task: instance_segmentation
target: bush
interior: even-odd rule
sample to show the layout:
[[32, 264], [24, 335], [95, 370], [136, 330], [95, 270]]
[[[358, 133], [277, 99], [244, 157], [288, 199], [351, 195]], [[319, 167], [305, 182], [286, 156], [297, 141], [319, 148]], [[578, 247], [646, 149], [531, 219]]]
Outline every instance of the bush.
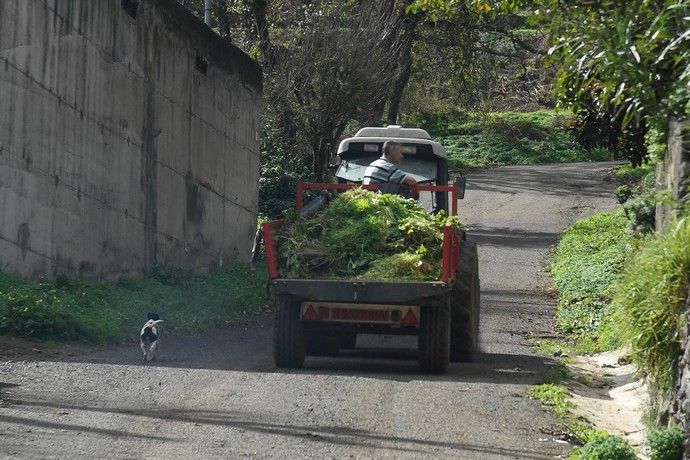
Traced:
[[596, 437], [574, 452], [569, 459], [574, 460], [636, 460], [637, 458], [633, 448], [626, 441], [619, 437], [608, 435], [601, 435]]
[[627, 229], [627, 220], [622, 210], [601, 213], [579, 221], [569, 228], [563, 235], [550, 266], [555, 286], [559, 294], [556, 323], [559, 330], [598, 339], [602, 322], [607, 321], [610, 312], [609, 302], [613, 293], [612, 284], [623, 268], [626, 247], [630, 239]]
[[683, 447], [684, 435], [682, 429], [677, 426], [672, 428], [662, 428], [651, 433], [648, 438], [649, 442], [651, 460], [681, 460], [683, 453]]
[[688, 291], [688, 285], [690, 273], [690, 218], [686, 217], [662, 232], [649, 237], [638, 254], [627, 264], [624, 274], [614, 287], [615, 318], [621, 335], [631, 346], [633, 359], [650, 378], [659, 391], [669, 389], [672, 382], [675, 362], [680, 350], [680, 331], [683, 324], [684, 305]]
[[307, 181], [313, 179], [311, 168], [297, 152], [285, 152], [276, 146], [270, 150], [262, 151], [261, 177], [259, 183], [259, 211], [261, 215], [272, 218], [281, 217], [285, 210], [294, 209], [296, 188], [297, 182], [301, 180]]

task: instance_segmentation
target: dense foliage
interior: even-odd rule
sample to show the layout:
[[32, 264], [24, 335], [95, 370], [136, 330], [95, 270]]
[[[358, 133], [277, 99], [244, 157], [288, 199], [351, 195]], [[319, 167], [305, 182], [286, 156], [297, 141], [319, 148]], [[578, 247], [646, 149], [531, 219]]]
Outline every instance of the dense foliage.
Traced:
[[446, 224], [459, 225], [456, 217], [447, 217], [442, 213], [434, 215], [428, 213], [416, 201], [389, 194], [380, 194], [360, 189], [354, 189], [340, 195], [318, 214], [304, 218], [294, 217], [276, 239], [282, 276], [294, 278], [316, 278], [428, 280], [438, 279], [441, 274], [443, 231]]
[[[429, 113], [458, 106], [469, 108], [541, 108], [552, 103], [550, 93], [553, 72], [544, 70], [540, 63], [548, 47], [545, 36], [530, 25], [524, 15], [509, 13], [493, 19], [484, 15], [480, 4], [461, 9], [454, 15], [440, 15], [423, 8], [416, 9], [410, 0], [392, 0], [359, 2], [322, 0], [298, 4], [284, 0], [213, 0], [212, 27], [260, 62], [264, 69], [264, 100], [262, 130], [262, 163], [267, 174], [261, 185], [262, 199], [277, 202], [283, 199], [276, 186], [282, 175], [276, 174], [275, 165], [300, 164], [299, 175], [325, 181], [331, 175], [328, 166], [333, 160], [339, 141], [362, 126], [398, 123], [402, 114]], [[203, 0], [180, 0], [200, 17], [203, 12]], [[263, 212], [270, 211], [274, 206], [262, 204]]]
[[551, 0], [456, 1], [452, 0], [414, 0], [412, 8], [441, 17], [458, 17], [468, 10], [493, 22], [517, 13], [529, 14], [531, 26], [548, 31], [552, 45], [548, 62], [558, 68], [555, 86], [558, 100], [577, 114], [579, 120], [573, 128], [586, 147], [603, 146], [624, 154], [635, 164], [639, 164], [646, 158], [645, 136], [650, 127], [665, 132], [665, 124], [669, 116], [682, 117], [690, 113], [690, 6], [686, 0], [635, 0], [624, 2], [609, 0], [590, 2]]
[[264, 270], [252, 271], [247, 265], [237, 263], [220, 268], [209, 275], [189, 276], [179, 271], [158, 267], [152, 276], [137, 278], [123, 278], [116, 284], [104, 282], [94, 283], [59, 276], [55, 282], [33, 283], [0, 271], [0, 333], [35, 339], [49, 339], [83, 341], [97, 343], [109, 343], [136, 339], [136, 331], [145, 322], [147, 312], [152, 311], [160, 314], [166, 332], [193, 332], [228, 323], [263, 307], [269, 301], [265, 288]]

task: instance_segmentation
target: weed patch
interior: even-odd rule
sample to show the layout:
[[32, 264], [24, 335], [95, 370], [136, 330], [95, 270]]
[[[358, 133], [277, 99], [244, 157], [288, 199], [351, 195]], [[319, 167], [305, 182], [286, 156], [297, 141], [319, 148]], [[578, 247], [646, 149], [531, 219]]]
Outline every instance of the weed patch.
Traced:
[[265, 287], [265, 271], [259, 267], [254, 272], [245, 264], [235, 263], [219, 268], [209, 275], [189, 276], [177, 271], [158, 268], [151, 276], [134, 278], [121, 278], [118, 283], [93, 283], [61, 276], [51, 283], [34, 283], [0, 271], [0, 333], [39, 340], [80, 341], [95, 343], [113, 343], [136, 338], [137, 329], [145, 320], [147, 311], [157, 312], [165, 322], [164, 327], [167, 332], [189, 333], [236, 321], [246, 314], [262, 308], [269, 300]]
[[656, 168], [656, 164], [652, 162], [648, 162], [638, 166], [634, 166], [630, 164], [625, 164], [614, 169], [614, 175], [618, 183], [634, 186], [635, 185], [642, 185], [648, 188], [652, 188], [654, 185]]
[[533, 387], [530, 392], [531, 397], [539, 401], [544, 405], [550, 408], [556, 416], [562, 419], [567, 418], [575, 406], [569, 399], [569, 394], [567, 389], [561, 385], [550, 383], [543, 384]]

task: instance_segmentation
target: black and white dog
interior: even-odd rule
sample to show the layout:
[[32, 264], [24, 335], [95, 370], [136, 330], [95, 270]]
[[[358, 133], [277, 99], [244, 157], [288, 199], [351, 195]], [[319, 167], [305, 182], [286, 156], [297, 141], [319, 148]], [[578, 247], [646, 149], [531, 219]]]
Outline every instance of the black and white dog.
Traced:
[[162, 322], [157, 314], [149, 312], [147, 316], [149, 318], [142, 328], [140, 334], [140, 344], [143, 355], [143, 359], [146, 363], [156, 359], [156, 353], [160, 340], [160, 333], [158, 324]]

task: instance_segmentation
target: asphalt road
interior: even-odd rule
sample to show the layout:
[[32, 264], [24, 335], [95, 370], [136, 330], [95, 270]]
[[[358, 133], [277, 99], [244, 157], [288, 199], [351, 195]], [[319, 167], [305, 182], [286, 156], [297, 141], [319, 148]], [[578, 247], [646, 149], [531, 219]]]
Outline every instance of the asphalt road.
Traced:
[[[574, 447], [548, 434], [558, 423], [535, 401], [525, 396], [530, 386], [545, 381], [554, 363], [531, 352], [525, 337], [551, 331], [554, 302], [541, 293], [549, 280], [542, 270], [561, 231], [576, 219], [616, 205], [611, 194], [614, 185], [605, 179], [612, 164], [581, 164], [499, 168], [469, 175], [466, 200], [461, 201], [460, 214], [479, 243], [482, 287], [481, 354], [475, 363], [452, 364], [447, 376], [417, 376], [415, 351], [404, 348], [409, 342], [359, 337], [359, 349], [339, 358], [308, 358], [304, 370], [289, 372], [276, 370], [271, 359], [271, 315], [258, 315], [248, 326], [214, 331], [203, 336], [163, 338], [158, 361], [153, 367], [140, 364], [137, 345], [90, 351], [70, 356], [60, 352], [35, 352], [27, 358], [0, 359], [0, 458], [229, 458], [246, 457], [267, 458], [370, 458], [427, 457], [495, 459], [544, 459], [567, 455]], [[378, 341], [398, 348], [382, 352], [364, 348]]]

